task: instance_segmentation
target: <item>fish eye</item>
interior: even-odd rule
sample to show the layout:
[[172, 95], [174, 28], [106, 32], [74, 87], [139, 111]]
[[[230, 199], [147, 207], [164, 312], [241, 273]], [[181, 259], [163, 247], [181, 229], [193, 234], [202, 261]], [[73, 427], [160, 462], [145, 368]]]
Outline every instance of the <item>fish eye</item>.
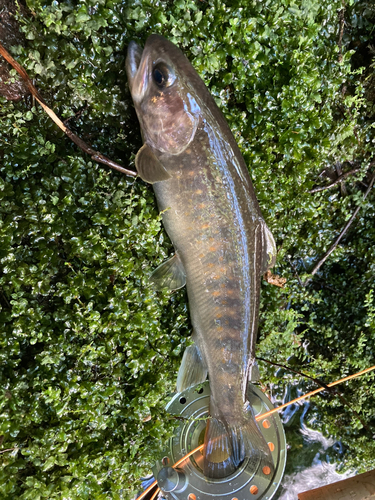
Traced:
[[174, 82], [175, 78], [173, 73], [167, 65], [162, 62], [158, 62], [154, 67], [152, 71], [152, 76], [154, 81], [157, 86], [161, 89], [168, 87]]

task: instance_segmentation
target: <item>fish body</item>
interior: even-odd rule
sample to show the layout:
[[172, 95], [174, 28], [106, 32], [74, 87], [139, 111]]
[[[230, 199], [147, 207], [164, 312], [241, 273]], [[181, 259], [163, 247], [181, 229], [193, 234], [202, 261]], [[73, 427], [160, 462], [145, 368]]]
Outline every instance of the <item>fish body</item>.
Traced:
[[274, 264], [275, 244], [262, 216], [245, 162], [223, 116], [200, 78], [188, 60], [177, 47], [159, 35], [150, 35], [143, 51], [133, 42], [128, 48], [127, 69], [131, 93], [140, 122], [145, 143], [135, 159], [139, 175], [146, 181], [152, 183], [165, 228], [176, 251], [176, 256], [156, 270], [153, 279], [159, 285], [177, 288], [186, 282], [193, 333], [194, 345], [187, 348], [178, 377], [178, 389], [182, 390], [205, 379], [208, 371], [211, 392], [210, 403], [210, 418], [206, 429], [204, 459], [205, 475], [216, 478], [230, 474], [246, 456], [253, 458], [254, 464], [273, 465], [270, 453], [252, 414], [246, 395], [248, 381], [256, 378], [255, 349], [257, 330], [261, 274]]

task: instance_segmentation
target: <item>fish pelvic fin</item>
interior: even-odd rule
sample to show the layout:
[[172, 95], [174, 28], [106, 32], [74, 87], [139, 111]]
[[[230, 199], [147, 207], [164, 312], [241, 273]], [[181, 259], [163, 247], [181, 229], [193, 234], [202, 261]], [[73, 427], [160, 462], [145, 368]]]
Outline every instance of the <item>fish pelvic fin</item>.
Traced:
[[247, 469], [264, 475], [264, 471], [268, 472], [267, 477], [270, 478], [274, 472], [274, 464], [271, 451], [266, 442], [255, 419], [250, 405], [247, 403], [240, 415], [233, 416], [226, 418], [218, 413], [214, 414], [217, 409], [210, 399], [210, 412], [212, 416], [208, 421], [206, 429], [204, 448], [204, 473], [207, 477], [216, 479], [225, 477], [233, 473], [247, 457], [249, 459]]
[[153, 272], [150, 277], [150, 281], [155, 289], [158, 290], [166, 289], [171, 290], [176, 290], [185, 286], [186, 282], [186, 275], [184, 267], [177, 253], [176, 254], [160, 265]]
[[202, 383], [207, 379], [207, 368], [205, 364], [201, 353], [196, 343], [191, 344], [185, 350], [177, 378], [177, 391], [181, 392], [192, 386]]

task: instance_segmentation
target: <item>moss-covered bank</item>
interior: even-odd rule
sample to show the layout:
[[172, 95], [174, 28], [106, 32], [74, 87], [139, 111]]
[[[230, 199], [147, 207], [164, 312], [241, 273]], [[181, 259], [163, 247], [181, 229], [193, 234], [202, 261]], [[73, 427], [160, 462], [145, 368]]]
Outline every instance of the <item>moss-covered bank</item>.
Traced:
[[[374, 72], [368, 65], [352, 75], [349, 48], [368, 42], [373, 13], [370, 3], [347, 2], [345, 31], [341, 33], [341, 0], [193, 1], [69, 1], [27, 0], [29, 15], [20, 19], [27, 44], [13, 47], [12, 54], [30, 73], [48, 103], [80, 137], [111, 158], [132, 169], [141, 138], [126, 83], [124, 64], [127, 43], [133, 38], [143, 43], [151, 32], [162, 33], [184, 50], [220, 105], [248, 163], [265, 218], [275, 236], [279, 252], [275, 272], [288, 280], [283, 290], [263, 282], [259, 356], [278, 362], [287, 363], [327, 382], [373, 364], [375, 340], [375, 306], [373, 294], [375, 265], [374, 192], [362, 201], [373, 170], [374, 129], [367, 80]], [[97, 165], [75, 147], [29, 97], [17, 103], [1, 98], [0, 149], [0, 315], [1, 447], [0, 496], [5, 499], [128, 499], [176, 423], [163, 412], [169, 393], [173, 391], [180, 357], [190, 332], [185, 292], [158, 295], [147, 287], [147, 275], [173, 250], [162, 229], [150, 187]], [[338, 399], [328, 395], [315, 400], [320, 409], [316, 428], [340, 436], [347, 449], [345, 464], [363, 471], [375, 467], [373, 374], [342, 387], [343, 392], [368, 428]], [[360, 215], [335, 251], [305, 287], [304, 281], [360, 203]], [[262, 364], [263, 383], [284, 386], [293, 375], [274, 376], [274, 369]], [[353, 169], [358, 171], [330, 189], [309, 193], [316, 186], [326, 186]]]

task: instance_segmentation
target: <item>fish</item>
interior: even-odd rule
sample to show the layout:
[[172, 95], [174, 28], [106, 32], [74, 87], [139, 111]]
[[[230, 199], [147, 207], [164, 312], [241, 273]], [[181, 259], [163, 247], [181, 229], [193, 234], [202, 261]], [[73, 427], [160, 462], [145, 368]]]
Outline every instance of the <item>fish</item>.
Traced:
[[185, 350], [177, 379], [178, 393], [209, 378], [210, 388], [209, 416], [204, 437], [203, 472], [207, 478], [223, 478], [234, 472], [247, 457], [254, 468], [273, 467], [272, 455], [255, 419], [247, 394], [248, 383], [260, 378], [254, 354], [257, 335], [261, 276], [274, 265], [276, 256], [275, 241], [262, 215], [245, 161], [223, 115], [197, 72], [180, 49], [161, 35], [152, 34], [147, 39], [143, 49], [134, 41], [129, 42], [126, 65], [129, 86], [144, 142], [134, 159], [139, 178], [152, 184], [165, 229], [175, 249], [174, 255], [155, 270], [150, 279], [156, 288], [175, 290], [186, 285], [190, 315], [193, 328], [192, 343]]

